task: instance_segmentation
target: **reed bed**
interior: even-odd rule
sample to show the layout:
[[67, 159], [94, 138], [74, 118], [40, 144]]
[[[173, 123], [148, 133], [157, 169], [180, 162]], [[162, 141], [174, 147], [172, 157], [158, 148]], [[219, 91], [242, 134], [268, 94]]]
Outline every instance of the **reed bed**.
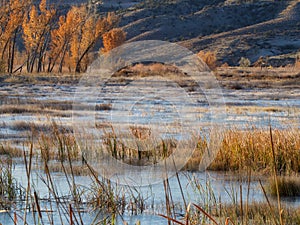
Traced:
[[24, 198], [24, 192], [23, 188], [19, 185], [17, 181], [13, 176], [12, 169], [13, 171], [13, 164], [11, 159], [10, 158], [6, 158], [6, 159], [2, 158], [1, 160], [0, 158], [0, 210], [8, 210], [12, 207], [14, 202], [21, 200]]
[[[122, 218], [123, 213], [142, 214], [147, 207], [146, 199], [133, 187], [121, 187], [98, 175], [83, 158], [72, 131], [64, 128], [53, 122], [50, 130], [46, 133], [34, 131], [27, 142], [27, 147], [22, 152], [23, 162], [25, 166], [28, 182], [26, 187], [21, 187], [13, 176], [13, 157], [20, 157], [20, 153], [9, 153], [17, 151], [4, 144], [0, 147], [1, 162], [0, 175], [1, 183], [0, 190], [1, 208], [12, 212], [16, 211], [17, 215], [10, 214], [15, 224], [26, 224], [30, 213], [35, 220], [34, 224], [84, 224], [83, 212], [92, 212], [95, 217], [93, 224], [116, 224], [116, 218]], [[186, 202], [181, 183], [177, 173], [177, 180], [181, 189], [183, 202], [181, 207], [186, 211], [183, 217], [178, 215], [169, 181], [164, 181], [166, 215], [160, 215], [172, 224], [299, 224], [300, 218], [300, 207], [277, 206], [277, 203], [269, 199], [269, 193], [279, 197], [288, 196], [298, 196], [300, 188], [299, 176], [300, 160], [300, 134], [299, 129], [294, 128], [287, 130], [262, 130], [255, 128], [243, 130], [233, 129], [225, 132], [223, 141], [217, 157], [209, 168], [210, 170], [238, 172], [247, 174], [249, 184], [254, 179], [253, 174], [259, 173], [268, 177], [275, 174], [263, 188], [266, 198], [263, 202], [243, 202], [242, 196], [246, 194], [239, 190], [229, 190], [227, 194], [232, 197], [232, 203], [224, 203], [214, 195], [211, 185], [209, 181], [203, 186], [196, 179], [190, 181], [195, 187], [201, 201], [194, 204]], [[140, 155], [136, 150], [124, 150], [120, 144], [122, 140], [111, 133], [104, 137], [103, 143], [108, 153], [119, 160], [146, 161], [162, 160], [170, 155], [177, 144], [172, 140], [161, 140], [160, 144], [152, 151]], [[199, 139], [197, 147], [192, 158], [186, 165], [184, 170], [197, 170], [203, 152], [207, 146], [206, 139]], [[32, 175], [36, 169], [42, 169], [44, 174], [42, 181], [47, 187], [49, 194], [48, 198], [39, 196], [32, 181]], [[56, 185], [52, 172], [59, 172], [64, 175], [68, 184], [69, 196], [62, 196]], [[89, 186], [77, 185], [76, 178], [79, 175], [89, 176], [93, 183]], [[47, 210], [41, 208], [41, 204], [46, 201], [49, 207]], [[55, 223], [52, 218], [54, 213], [60, 217]], [[20, 206], [24, 211], [14, 210]], [[270, 183], [276, 179], [276, 183]], [[283, 192], [287, 190], [287, 195]]]
[[[244, 130], [233, 129], [225, 132], [223, 141], [216, 158], [215, 159], [208, 169], [216, 171], [234, 171], [245, 172], [250, 168], [255, 172], [259, 172], [263, 174], [270, 174], [274, 167], [272, 154], [271, 139], [269, 130], [265, 130], [256, 128], [251, 128]], [[287, 175], [300, 172], [300, 130], [296, 128], [282, 130], [276, 129], [272, 131], [276, 162], [275, 166], [278, 173], [283, 175]], [[201, 160], [202, 155], [206, 148], [207, 144], [206, 139], [200, 139], [196, 148], [193, 156], [186, 165], [185, 169], [190, 170], [198, 170], [198, 166]]]
[[[201, 206], [195, 204], [191, 204], [192, 207], [189, 206], [183, 218], [177, 219], [161, 214], [160, 216], [164, 218], [168, 221], [174, 224], [187, 225], [212, 225], [210, 224], [219, 225], [236, 225], [240, 224], [259, 225], [269, 225], [280, 224], [277, 219], [278, 215], [273, 215], [270, 208], [268, 204], [263, 202], [253, 202], [247, 206], [247, 212], [241, 210], [240, 206], [236, 204], [220, 204], [213, 207], [208, 211], [204, 210]], [[283, 223], [288, 225], [293, 224], [299, 224], [300, 220], [300, 208], [294, 208], [286, 206], [282, 208]]]
[[[63, 128], [54, 122], [52, 122], [52, 128], [51, 132], [45, 133], [32, 130], [32, 134], [28, 137], [28, 141], [24, 145], [24, 149], [18, 151], [22, 152], [23, 162], [26, 172], [27, 185], [24, 187], [19, 185], [18, 181], [13, 176], [14, 163], [13, 158], [15, 156], [19, 158], [19, 154], [8, 154], [10, 149], [14, 150], [13, 148], [1, 145], [0, 160], [0, 212], [8, 212], [13, 224], [86, 224], [83, 220], [83, 214], [89, 212], [94, 216], [92, 224], [115, 224], [117, 216], [121, 218], [126, 209], [126, 213], [138, 214], [143, 212], [145, 199], [140, 195], [137, 194], [137, 190], [120, 187], [116, 184], [111, 184], [110, 180], [104, 178], [100, 178], [93, 168], [91, 168], [81, 155], [79, 149], [72, 131]], [[48, 193], [48, 197], [43, 196], [39, 196], [34, 183], [32, 177], [38, 171], [44, 173], [40, 177], [42, 183], [46, 186]], [[64, 176], [67, 184], [64, 190], [70, 194], [64, 195], [61, 194], [61, 190], [57, 187], [54, 174], [58, 172]], [[88, 176], [92, 182], [89, 186], [78, 185], [76, 181], [76, 176]], [[54, 214], [58, 216], [54, 222], [53, 218]], [[46, 204], [47, 208], [41, 209]]]
[[[199, 194], [200, 198], [197, 203], [190, 202], [185, 208], [185, 213], [178, 217], [171, 213], [159, 214], [171, 224], [192, 225], [204, 224], [202, 225], [211, 224], [219, 225], [222, 224], [229, 225], [247, 224], [260, 225], [269, 224], [267, 225], [299, 224], [300, 220], [300, 206], [291, 206], [288, 204], [284, 204], [278, 203], [268, 195], [261, 181], [260, 182], [261, 191], [265, 194], [265, 198], [260, 200], [255, 200], [249, 201], [249, 190], [252, 177], [251, 172], [248, 175], [248, 190], [244, 193], [241, 185], [238, 187], [232, 187], [227, 190], [228, 197], [232, 200], [228, 202], [222, 202], [221, 198], [216, 196], [213, 190], [212, 185], [209, 178], [205, 183], [201, 184], [198, 179], [190, 176], [190, 184], [194, 186], [194, 190]], [[173, 203], [168, 201], [166, 208], [170, 208]], [[275, 210], [280, 206], [279, 211]], [[240, 180], [241, 184], [245, 181]], [[242, 200], [246, 195], [246, 199]]]
[[[250, 168], [255, 173], [263, 175], [268, 175], [272, 174], [274, 166], [278, 175], [292, 175], [300, 172], [300, 129], [295, 127], [287, 129], [272, 129], [272, 141], [269, 129], [262, 129], [254, 127], [250, 127], [242, 130], [237, 128], [228, 129], [224, 133], [222, 142], [216, 157], [208, 169], [212, 171], [229, 171], [233, 172], [246, 173]], [[146, 151], [139, 152], [137, 148], [127, 148], [125, 142], [113, 132], [107, 132], [103, 137], [103, 143], [102, 150], [119, 160], [121, 160], [129, 164], [134, 164], [145, 165], [158, 163], [157, 161], [162, 160], [171, 155], [179, 144], [177, 140], [165, 139], [158, 141], [156, 146], [152, 146]], [[202, 155], [207, 148], [208, 143], [205, 137], [200, 137], [192, 156], [182, 170], [195, 171], [199, 170], [199, 165], [202, 159]], [[142, 133], [140, 138], [137, 134], [137, 142], [136, 146], [138, 146], [138, 139], [143, 142]], [[138, 132], [143, 133], [143, 128], [135, 128]], [[274, 149], [274, 156], [276, 160], [273, 159], [273, 147]]]

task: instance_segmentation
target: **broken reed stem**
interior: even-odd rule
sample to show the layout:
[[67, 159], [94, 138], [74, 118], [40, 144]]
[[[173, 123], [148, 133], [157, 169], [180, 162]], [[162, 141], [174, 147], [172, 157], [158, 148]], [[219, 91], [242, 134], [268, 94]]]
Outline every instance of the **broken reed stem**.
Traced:
[[[50, 171], [47, 163], [45, 160], [44, 164], [46, 177], [47, 181], [46, 180], [48, 191], [49, 189], [49, 193], [51, 193], [54, 197], [56, 205], [57, 208], [59, 209], [60, 200], [59, 199], [56, 192], [55, 193], [55, 188], [52, 178], [50, 174]], [[63, 224], [62, 214], [61, 210], [58, 210], [58, 212], [61, 224], [63, 225], [64, 223]]]
[[73, 210], [71, 204], [69, 204], [69, 209], [70, 221], [70, 225], [74, 225], [73, 220]]
[[36, 207], [36, 209], [38, 213], [39, 220], [43, 225], [42, 214], [40, 208], [40, 207], [37, 194], [35, 190], [34, 192], [34, 199]]
[[18, 213], [14, 212], [14, 225], [17, 225], [17, 214]]
[[279, 190], [278, 185], [278, 179], [277, 175], [276, 160], [274, 144], [273, 140], [272, 129], [271, 124], [270, 126], [270, 137], [271, 145], [273, 160], [273, 170], [275, 183], [277, 195], [278, 212], [279, 212], [280, 225], [283, 225], [282, 213], [281, 206]]
[[178, 172], [176, 170], [176, 176], [179, 186], [180, 190], [184, 205], [185, 209], [186, 211], [187, 209], [187, 205], [184, 194], [183, 190], [182, 185], [179, 178]]
[[241, 217], [242, 225], [244, 224], [244, 219], [243, 204], [243, 196], [242, 185], [240, 182], [240, 203]]
[[[172, 218], [171, 211], [170, 202], [168, 190], [167, 179], [169, 178], [166, 178], [163, 182], [164, 186], [165, 196], [166, 202], [166, 206], [167, 216], [168, 218]], [[168, 225], [171, 225], [171, 220], [168, 219]]]
[[273, 208], [270, 203], [269, 199], [266, 193], [265, 189], [262, 184], [260, 179], [259, 178], [259, 183], [262, 190], [265, 198], [267, 202], [271, 212], [272, 216], [273, 219], [275, 224], [278, 225], [278, 221], [276, 219], [275, 214]]
[[[77, 190], [77, 187], [75, 181], [75, 177], [73, 169], [72, 161], [70, 151], [69, 147], [68, 149], [67, 147], [68, 159], [71, 172], [72, 182], [72, 189], [73, 187], [72, 193], [75, 204], [76, 209], [80, 222], [80, 224], [83, 224], [83, 221], [82, 216], [80, 212], [80, 211], [79, 207], [80, 209], [78, 202], [79, 204], [79, 198]], [[77, 220], [77, 217], [74, 218]], [[71, 207], [71, 205], [69, 206]], [[73, 208], [69, 208], [71, 209]], [[66, 175], [67, 177], [67, 174]]]
[[31, 183], [30, 181], [31, 177], [31, 167], [32, 163], [33, 149], [33, 139], [30, 144], [29, 158], [29, 162], [28, 163], [26, 153], [24, 150], [23, 153], [24, 159], [26, 172], [27, 180], [26, 194], [25, 201], [25, 207], [23, 220], [25, 225], [27, 224], [26, 219], [27, 221], [27, 210], [29, 203], [29, 199]]
[[247, 191], [246, 204], [245, 208], [246, 206], [245, 220], [245, 224], [248, 225], [248, 219], [249, 203], [250, 188], [251, 182], [251, 170], [252, 169], [248, 168], [248, 178]]
[[175, 168], [176, 174], [175, 172], [177, 180], [177, 181], [179, 185], [180, 190], [184, 205], [186, 212], [187, 210], [187, 205], [184, 194], [182, 187], [182, 185], [180, 181], [177, 168], [173, 157], [172, 160], [173, 158], [173, 163]]
[[[77, 210], [79, 218], [81, 224], [83, 224], [82, 216], [81, 215], [78, 204], [78, 195], [75, 180], [74, 171], [73, 173], [73, 168], [71, 160], [70, 152], [69, 149], [67, 149], [68, 159], [69, 164], [71, 173], [71, 183], [67, 172], [67, 171], [64, 165], [64, 163], [62, 160], [61, 163], [62, 169], [69, 187], [71, 191], [71, 195], [74, 201], [75, 205], [75, 207]], [[77, 218], [78, 217], [74, 217], [75, 221], [76, 219], [77, 224], [79, 224]], [[70, 204], [69, 210], [73, 210], [72, 209]], [[71, 212], [70, 213], [71, 215]], [[70, 218], [71, 220], [71, 217]]]
[[208, 218], [216, 225], [218, 225], [217, 221], [208, 213], [203, 209], [199, 206], [195, 204], [192, 204], [200, 211]]

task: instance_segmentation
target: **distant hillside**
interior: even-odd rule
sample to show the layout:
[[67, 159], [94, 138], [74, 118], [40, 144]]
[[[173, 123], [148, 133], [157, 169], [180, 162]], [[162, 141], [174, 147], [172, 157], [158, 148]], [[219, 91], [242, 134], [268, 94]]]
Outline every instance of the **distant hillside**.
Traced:
[[89, 2], [93, 3], [99, 12], [115, 11], [121, 18], [120, 26], [127, 32], [127, 37], [128, 41], [146, 40], [152, 39], [176, 42], [186, 47], [195, 52], [200, 50], [215, 51], [220, 63], [226, 62], [230, 65], [237, 65], [241, 57], [248, 57], [253, 64], [260, 56], [269, 57], [269, 62], [275, 66], [284, 65], [294, 63], [296, 56], [300, 54], [300, 0], [101, 0], [48, 0], [49, 2], [60, 6], [61, 12], [64, 13], [70, 5]]
[[[290, 0], [281, 1], [271, 0], [198, 0], [200, 1], [191, 0], [147, 0], [134, 4], [125, 9], [118, 10], [118, 14], [122, 17], [121, 25], [127, 33], [127, 37], [130, 41], [152, 39], [171, 41], [177, 42], [196, 52], [203, 49], [206, 50], [216, 51], [218, 57], [221, 62], [227, 62], [232, 65], [236, 65], [242, 56], [249, 58], [252, 62], [256, 61], [260, 56], [269, 56], [277, 64], [285, 64], [291, 62], [300, 48], [300, 1]], [[285, 59], [291, 57], [290, 61]]]

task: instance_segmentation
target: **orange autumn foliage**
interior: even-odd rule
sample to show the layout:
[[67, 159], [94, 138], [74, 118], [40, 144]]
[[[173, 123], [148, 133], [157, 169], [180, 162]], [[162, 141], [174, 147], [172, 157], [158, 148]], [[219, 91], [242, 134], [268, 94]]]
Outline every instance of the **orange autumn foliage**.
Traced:
[[200, 51], [197, 55], [201, 58], [203, 62], [207, 64], [208, 67], [212, 70], [216, 69], [217, 65], [217, 61], [216, 54], [217, 53], [209, 51], [205, 52], [204, 51]]
[[53, 9], [48, 10], [46, 6], [47, 4], [46, 0], [41, 0], [39, 7], [39, 11], [33, 4], [28, 14], [28, 17], [25, 18], [22, 25], [23, 29], [23, 38], [27, 56], [27, 71], [32, 72], [37, 59], [37, 72], [39, 72], [43, 69], [41, 68], [44, 58], [44, 54], [47, 49], [49, 42], [48, 36], [50, 35], [51, 25], [53, 19], [57, 11]]
[[111, 30], [103, 35], [103, 46], [105, 46], [101, 49], [103, 53], [108, 52], [114, 48], [119, 46], [123, 44], [125, 42], [126, 38], [126, 34], [122, 29], [118, 28], [115, 28]]
[[[98, 14], [97, 11], [92, 12], [87, 4], [75, 5], [70, 8], [65, 15], [57, 16], [55, 8], [47, 3], [47, 0], [32, 1], [24, 0], [3, 0], [1, 4], [0, 11], [0, 70], [4, 72], [22, 71], [23, 66], [27, 64], [27, 73], [46, 71], [51, 72], [58, 67], [58, 72], [62, 72], [64, 68], [68, 68], [72, 72], [81, 72], [85, 71], [91, 59], [92, 54], [90, 54], [97, 42], [100, 44], [100, 40], [102, 36], [116, 26], [120, 20], [113, 12], [106, 15]], [[25, 47], [25, 52], [21, 54], [18, 48]], [[15, 57], [17, 63], [14, 62]], [[18, 63], [18, 67], [14, 67]]]
[[25, 14], [30, 3], [26, 0], [12, 0], [4, 2], [0, 9], [0, 26], [1, 24], [0, 33], [0, 48], [1, 50], [0, 55], [2, 63], [5, 59], [6, 63], [6, 68], [7, 72], [11, 73], [13, 72], [14, 60], [16, 48], [16, 41], [18, 33], [21, 31], [21, 26], [24, 19]]
[[73, 6], [67, 14], [66, 16], [61, 16], [59, 19], [58, 28], [53, 30], [51, 33], [51, 39], [52, 39], [50, 51], [51, 65], [50, 72], [54, 67], [55, 63], [59, 61], [59, 72], [62, 72], [62, 65], [67, 63], [69, 68], [73, 68], [74, 72], [80, 72], [85, 71], [89, 62], [88, 54], [98, 40], [118, 22], [118, 18], [113, 13], [109, 13], [105, 18], [94, 14], [90, 14], [88, 10], [85, 6]]

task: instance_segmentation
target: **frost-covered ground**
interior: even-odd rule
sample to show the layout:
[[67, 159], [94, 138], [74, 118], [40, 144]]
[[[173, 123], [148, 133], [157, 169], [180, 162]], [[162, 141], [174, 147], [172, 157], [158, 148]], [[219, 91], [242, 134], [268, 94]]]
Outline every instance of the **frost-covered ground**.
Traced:
[[[182, 124], [186, 121], [197, 121], [201, 125], [207, 125], [213, 122], [220, 126], [231, 126], [243, 128], [248, 126], [267, 127], [271, 125], [278, 128], [299, 127], [300, 109], [300, 90], [297, 86], [297, 81], [290, 78], [257, 80], [252, 79], [247, 83], [248, 75], [239, 80], [234, 76], [230, 78], [224, 76], [220, 82], [223, 98], [217, 99], [217, 103], [212, 107], [208, 101], [207, 94], [215, 91], [205, 87], [188, 87], [174, 86], [174, 82], [147, 81], [139, 79], [135, 81], [123, 79], [107, 83], [106, 87], [97, 93], [93, 103], [86, 102], [94, 107], [91, 112], [95, 111], [97, 125], [114, 124], [124, 124], [133, 123], [137, 125], [155, 124], [163, 127], [168, 126], [169, 132], [180, 116]], [[76, 115], [77, 105], [74, 101], [74, 97], [79, 87], [78, 82], [80, 78], [68, 77], [40, 77], [30, 78], [26, 76], [17, 76], [13, 78], [8, 76], [2, 76], [0, 91], [0, 116], [1, 120], [0, 127], [0, 140], [18, 140], [27, 134], [33, 124], [45, 131], [53, 120], [72, 130], [72, 116]], [[210, 113], [216, 113], [218, 106], [219, 101], [224, 116], [222, 121], [215, 121]], [[80, 104], [85, 101], [82, 98]]]

